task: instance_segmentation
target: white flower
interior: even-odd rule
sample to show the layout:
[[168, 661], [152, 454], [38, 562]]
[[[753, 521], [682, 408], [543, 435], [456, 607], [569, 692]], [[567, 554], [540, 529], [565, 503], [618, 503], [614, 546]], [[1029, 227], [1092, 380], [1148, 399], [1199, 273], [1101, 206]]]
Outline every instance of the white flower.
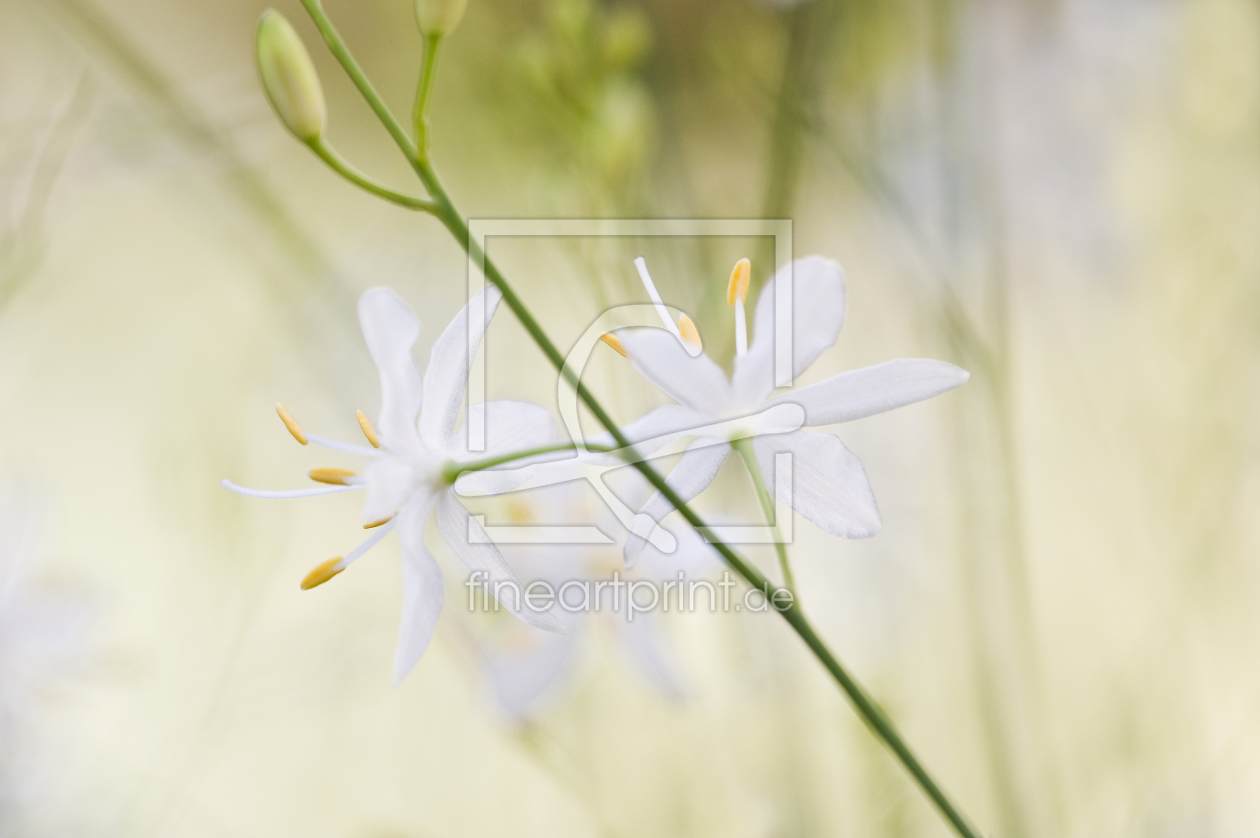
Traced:
[[28, 706], [39, 687], [69, 665], [80, 654], [91, 614], [87, 603], [72, 595], [40, 591], [31, 580], [32, 570], [37, 558], [41, 511], [38, 503], [15, 492], [6, 492], [0, 499], [0, 734], [9, 733], [3, 729]]
[[55, 687], [86, 659], [87, 636], [93, 620], [94, 605], [83, 593], [57, 588], [46, 588], [38, 582], [39, 537], [42, 526], [41, 505], [24, 490], [8, 490], [0, 485], [0, 743], [0, 835], [27, 834], [22, 830], [29, 816], [37, 816], [62, 799], [58, 760], [52, 759], [42, 714], [38, 712], [44, 691]]
[[[505, 626], [483, 645], [483, 661], [493, 699], [507, 716], [520, 721], [531, 717], [542, 699], [552, 695], [574, 668], [582, 640], [602, 620], [631, 664], [666, 697], [679, 698], [683, 693], [674, 658], [662, 635], [658, 611], [662, 610], [658, 597], [665, 583], [674, 583], [670, 611], [681, 595], [681, 581], [699, 578], [721, 565], [717, 553], [692, 529], [681, 531], [672, 555], [648, 544], [635, 571], [622, 572], [619, 540], [601, 544], [500, 545], [520, 577], [548, 584], [562, 599], [558, 613], [568, 629], [564, 634], [545, 633], [522, 625]], [[506, 502], [507, 516], [514, 525], [561, 525], [591, 520], [602, 533], [626, 533], [614, 514], [602, 503], [594, 515], [577, 482], [514, 494]], [[631, 590], [623, 585], [640, 585], [636, 597], [637, 608], [631, 611], [627, 598]], [[633, 472], [625, 476], [646, 489], [646, 483]]]
[[[836, 341], [845, 313], [844, 275], [838, 263], [814, 255], [796, 261], [780, 271], [764, 288], [757, 303], [753, 341], [749, 347], [744, 310], [749, 278], [748, 260], [738, 263], [728, 285], [728, 300], [736, 309], [736, 356], [731, 379], [702, 352], [694, 353], [700, 342], [694, 327], [681, 329], [681, 339], [662, 329], [623, 330], [619, 335], [621, 348], [638, 371], [679, 405], [671, 419], [695, 428], [763, 412], [769, 407], [793, 403], [803, 409], [805, 426], [847, 422], [927, 399], [966, 383], [970, 374], [950, 364], [932, 360], [896, 360], [843, 374], [771, 399], [775, 386], [775, 288], [788, 282], [792, 301], [791, 343], [793, 379]], [[880, 514], [860, 462], [834, 435], [797, 432], [753, 436], [752, 446], [772, 494], [775, 454], [786, 451], [794, 455], [791, 506], [829, 534], [849, 538], [871, 537], [881, 529]], [[693, 498], [711, 483], [731, 452], [730, 439], [700, 437], [693, 441], [669, 476], [668, 483], [685, 501]], [[657, 523], [673, 508], [659, 491], [642, 507], [626, 546], [626, 561], [632, 563]]]
[[439, 567], [424, 544], [424, 530], [432, 512], [442, 539], [469, 569], [477, 572], [510, 612], [528, 624], [551, 631], [563, 631], [563, 626], [551, 613], [535, 611], [514, 594], [516, 582], [507, 564], [452, 492], [452, 465], [546, 444], [554, 433], [551, 417], [544, 408], [527, 402], [497, 401], [469, 405], [465, 427], [485, 422], [485, 451], [470, 452], [463, 432], [453, 433], [469, 374], [469, 363], [500, 300], [502, 294], [491, 285], [475, 296], [434, 343], [429, 364], [422, 379], [411, 355], [420, 333], [420, 322], [409, 306], [389, 288], [372, 288], [359, 301], [359, 317], [366, 344], [379, 373], [383, 403], [375, 428], [360, 411], [359, 420], [372, 449], [306, 434], [282, 405], [277, 407], [283, 421], [300, 444], [311, 443], [373, 458], [362, 478], [345, 469], [313, 469], [311, 478], [329, 485], [318, 489], [272, 492], [244, 489], [225, 480], [223, 486], [249, 496], [276, 498], [301, 497], [367, 488], [363, 525], [376, 531], [355, 550], [319, 565], [303, 582], [302, 588], [317, 587], [345, 569], [396, 527], [402, 544], [404, 601], [402, 626], [395, 661], [395, 681], [400, 682], [420, 658], [429, 643], [444, 600], [444, 581]]

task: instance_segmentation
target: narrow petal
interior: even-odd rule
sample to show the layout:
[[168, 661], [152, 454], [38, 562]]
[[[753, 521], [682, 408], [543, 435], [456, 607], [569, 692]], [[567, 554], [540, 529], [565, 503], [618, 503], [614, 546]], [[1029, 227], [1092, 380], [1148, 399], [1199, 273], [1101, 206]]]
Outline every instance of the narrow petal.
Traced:
[[455, 317], [433, 345], [430, 360], [423, 379], [424, 402], [426, 407], [420, 419], [420, 432], [423, 439], [436, 450], [443, 446], [453, 431], [468, 379], [471, 359], [480, 345], [486, 329], [502, 297], [501, 293], [495, 286], [487, 286], [474, 296]]
[[[598, 476], [602, 469], [624, 466], [625, 462], [619, 454], [590, 451], [577, 455], [571, 451], [559, 451], [524, 459], [499, 467], [466, 474], [456, 482], [456, 492], [463, 496], [494, 496], [536, 485], [549, 485]], [[641, 456], [650, 456], [675, 440], [671, 435], [706, 425], [711, 420], [681, 405], [668, 405], [658, 408], [620, 431], [635, 445]], [[616, 443], [611, 434], [606, 432], [586, 439], [591, 446], [613, 447]]]
[[[731, 449], [728, 443], [709, 439], [698, 439], [691, 444], [679, 462], [668, 476], [666, 482], [685, 501], [690, 501], [708, 486], [714, 479], [729, 455]], [[646, 539], [654, 526], [673, 510], [672, 503], [658, 490], [652, 495], [636, 517], [631, 531], [627, 538], [624, 556], [626, 567], [633, 566], [647, 544]]]
[[770, 494], [776, 495], [775, 454], [790, 451], [792, 474], [790, 506], [829, 534], [846, 538], [866, 538], [877, 534], [882, 526], [880, 514], [860, 461], [833, 435], [797, 431], [791, 433], [757, 438], [752, 444]]
[[395, 450], [406, 450], [412, 446], [417, 437], [416, 418], [420, 411], [422, 399], [422, 381], [412, 356], [412, 349], [420, 334], [420, 322], [408, 304], [389, 288], [378, 287], [369, 289], [361, 296], [358, 307], [360, 323], [369, 352], [379, 372], [381, 389], [381, 408], [377, 425], [383, 444]]
[[[655, 409], [634, 422], [619, 429], [622, 433], [644, 456], [660, 449], [660, 444], [653, 445], [653, 441], [665, 437], [664, 443], [669, 443], [668, 435], [674, 434], [701, 427], [711, 423], [712, 419], [707, 414], [676, 404], [663, 406]], [[588, 438], [588, 444], [606, 447], [612, 447], [616, 445], [611, 433], [605, 432]], [[620, 457], [606, 454], [619, 461]]]
[[902, 359], [844, 373], [810, 386], [786, 394], [772, 401], [773, 405], [788, 403], [800, 405], [805, 411], [805, 425], [817, 425], [846, 422], [881, 413], [931, 398], [966, 383], [970, 376], [968, 372], [942, 361], [917, 359]]
[[[447, 455], [457, 462], [490, 457], [543, 446], [555, 440], [555, 424], [549, 411], [539, 405], [523, 401], [497, 400], [468, 406], [465, 426], [452, 435], [447, 442]], [[468, 450], [468, 434], [471, 425], [484, 431], [484, 449], [476, 452]]]
[[398, 530], [402, 549], [403, 591], [403, 615], [395, 661], [395, 684], [400, 683], [416, 664], [427, 648], [443, 606], [445, 586], [439, 566], [424, 544], [424, 531], [434, 497], [413, 499], [399, 514]]
[[488, 655], [486, 662], [487, 675], [492, 694], [499, 707], [511, 718], [522, 721], [528, 719], [540, 700], [553, 690], [570, 670], [579, 633], [571, 621], [569, 630], [562, 634], [541, 631], [527, 626], [519, 626], [512, 633], [513, 637]]
[[676, 580], [680, 572], [687, 578], [695, 578], [707, 575], [723, 566], [721, 556], [712, 545], [698, 532], [690, 526], [679, 527], [676, 536], [676, 549], [671, 553], [666, 553], [649, 543], [637, 558], [636, 572], [639, 576], [659, 581]]
[[680, 404], [705, 415], [726, 418], [733, 409], [733, 392], [724, 372], [703, 353], [692, 358], [680, 340], [663, 329], [625, 329], [618, 332], [631, 363], [640, 373], [665, 394]]
[[678, 667], [672, 651], [665, 641], [656, 615], [649, 612], [635, 613], [633, 622], [623, 622], [619, 625], [621, 638], [631, 659], [651, 684], [667, 697], [675, 699], [681, 698], [684, 693], [677, 671]]
[[472, 571], [482, 573], [478, 580], [489, 587], [491, 592], [508, 611], [529, 625], [549, 631], [563, 632], [565, 627], [552, 613], [535, 611], [526, 604], [523, 586], [516, 578], [496, 547], [489, 539], [482, 528], [456, 499], [451, 491], [441, 493], [436, 505], [436, 518], [442, 538], [461, 561]]
[[741, 404], [759, 404], [775, 389], [776, 289], [790, 282], [792, 306], [791, 332], [792, 374], [794, 378], [804, 371], [820, 353], [835, 343], [843, 322], [845, 310], [845, 283], [843, 271], [837, 262], [818, 256], [810, 256], [795, 261], [781, 270], [760, 292], [755, 313], [753, 341], [748, 353], [736, 359], [732, 381]]

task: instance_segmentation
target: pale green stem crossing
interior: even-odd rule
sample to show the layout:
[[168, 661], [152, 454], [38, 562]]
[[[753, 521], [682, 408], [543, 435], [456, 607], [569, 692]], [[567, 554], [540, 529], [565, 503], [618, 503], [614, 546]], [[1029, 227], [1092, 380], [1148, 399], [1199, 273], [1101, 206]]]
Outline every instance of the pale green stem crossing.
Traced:
[[572, 451], [588, 451], [606, 453], [616, 450], [602, 446], [569, 444], [567, 443], [533, 448], [473, 461], [451, 463], [443, 469], [443, 476], [452, 484], [461, 474], [483, 470], [527, 458], [545, 454]]
[[786, 548], [777, 522], [773, 499], [769, 492], [749, 439], [745, 438], [732, 441], [732, 446], [740, 455], [744, 462], [752, 480], [767, 523], [772, 528], [775, 538], [774, 544], [778, 557], [785, 588], [796, 596], [796, 587]]

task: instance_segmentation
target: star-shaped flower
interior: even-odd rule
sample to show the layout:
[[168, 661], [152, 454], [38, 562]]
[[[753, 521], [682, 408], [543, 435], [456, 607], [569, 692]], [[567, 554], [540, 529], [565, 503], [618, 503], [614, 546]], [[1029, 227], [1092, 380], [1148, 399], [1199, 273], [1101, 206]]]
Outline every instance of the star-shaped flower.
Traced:
[[[821, 382], [771, 398], [775, 387], [776, 299], [780, 286], [787, 283], [791, 301], [790, 341], [793, 379], [837, 340], [845, 313], [845, 281], [839, 263], [814, 255], [790, 263], [765, 286], [756, 306], [753, 342], [749, 347], [744, 309], [751, 269], [747, 259], [738, 262], [728, 283], [728, 302], [736, 309], [736, 355], [731, 378], [701, 351], [698, 333], [689, 319], [680, 324], [678, 336], [662, 329], [622, 330], [614, 343], [644, 377], [681, 406], [672, 420], [696, 428], [759, 413], [783, 403], [801, 406], [806, 427], [852, 421], [927, 399], [966, 383], [970, 374], [956, 366], [936, 360], [904, 359], [846, 372]], [[876, 535], [883, 523], [861, 463], [834, 435], [798, 431], [752, 437], [752, 447], [772, 493], [775, 455], [786, 451], [793, 455], [792, 507], [827, 533], [849, 539]], [[731, 452], [730, 439], [699, 437], [691, 443], [667, 481], [684, 500], [691, 500], [711, 483]], [[648, 500], [637, 518], [626, 548], [627, 564], [632, 563], [656, 524], [673, 508], [659, 491]]]
[[564, 631], [555, 615], [530, 608], [503, 557], [455, 497], [451, 484], [458, 464], [542, 445], [551, 440], [554, 425], [548, 412], [538, 405], [513, 401], [494, 401], [469, 405], [465, 427], [485, 423], [485, 451], [470, 451], [463, 432], [453, 433], [468, 378], [470, 356], [477, 349], [502, 295], [491, 285], [477, 294], [436, 340], [423, 378], [415, 365], [411, 351], [420, 334], [420, 322], [409, 306], [392, 290], [373, 287], [359, 299], [359, 317], [366, 344], [379, 373], [383, 401], [375, 428], [360, 410], [358, 419], [371, 448], [306, 434], [281, 404], [276, 409], [296, 440], [373, 458], [362, 478], [346, 469], [314, 469], [309, 476], [327, 486], [313, 489], [273, 492], [245, 489], [223, 480], [224, 487], [251, 496], [273, 498], [303, 497], [366, 488], [363, 526], [376, 531], [353, 551], [320, 564], [303, 580], [303, 589], [322, 584], [344, 570], [396, 527], [403, 552], [403, 621], [395, 661], [395, 681], [400, 682], [425, 652], [442, 608], [445, 588], [441, 571], [424, 544], [424, 532], [431, 512], [443, 541], [471, 571], [481, 571], [481, 578], [508, 611], [530, 625], [550, 631]]

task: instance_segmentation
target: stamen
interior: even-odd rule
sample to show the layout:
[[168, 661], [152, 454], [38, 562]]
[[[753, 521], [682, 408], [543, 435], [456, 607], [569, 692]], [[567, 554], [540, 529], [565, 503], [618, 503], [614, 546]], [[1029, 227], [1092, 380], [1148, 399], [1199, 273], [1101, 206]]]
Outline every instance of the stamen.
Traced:
[[300, 425], [289, 411], [283, 404], [278, 402], [276, 405], [277, 414], [293, 437], [302, 445], [308, 445], [308, 440]]
[[749, 289], [751, 273], [751, 265], [749, 259], [745, 258], [737, 262], [732, 272], [728, 285], [728, 304], [734, 307], [736, 324], [736, 356], [742, 356], [747, 354], [747, 331], [746, 314], [744, 304]]
[[380, 444], [379, 439], [373, 427], [362, 410], [357, 410], [356, 415], [361, 428], [365, 436], [373, 448], [380, 449]]
[[684, 314], [679, 318], [678, 326], [681, 338], [699, 350], [703, 350], [703, 345], [697, 328], [689, 316]]
[[294, 490], [258, 490], [240, 486], [224, 478], [220, 485], [224, 488], [241, 495], [252, 497], [268, 499], [288, 499], [312, 497], [364, 489], [362, 485], [340, 485]]
[[655, 306], [657, 312], [666, 328], [676, 337], [682, 337], [670, 316], [647, 270], [645, 259], [638, 256], [634, 261], [635, 266], [646, 289]]
[[606, 333], [601, 336], [600, 340], [624, 357], [628, 358], [628, 355], [621, 341], [611, 333]]
[[371, 457], [375, 458], [381, 456], [380, 450], [369, 447], [340, 441], [309, 433], [308, 438], [311, 444], [317, 445], [358, 456]]
[[733, 306], [738, 302], [744, 302], [749, 290], [751, 274], [751, 264], [749, 259], [743, 257], [735, 266], [731, 274], [728, 286], [728, 304]]
[[371, 529], [379, 527], [388, 523], [393, 520], [394, 516], [392, 515], [385, 518], [362, 525], [364, 529]]
[[338, 556], [323, 562], [306, 575], [301, 583], [301, 590], [308, 590], [323, 584], [344, 570], [344, 566], [341, 565], [342, 557]]
[[314, 481], [331, 485], [349, 485], [348, 478], [355, 477], [355, 472], [351, 470], [342, 468], [316, 468], [309, 471], [309, 477]]

